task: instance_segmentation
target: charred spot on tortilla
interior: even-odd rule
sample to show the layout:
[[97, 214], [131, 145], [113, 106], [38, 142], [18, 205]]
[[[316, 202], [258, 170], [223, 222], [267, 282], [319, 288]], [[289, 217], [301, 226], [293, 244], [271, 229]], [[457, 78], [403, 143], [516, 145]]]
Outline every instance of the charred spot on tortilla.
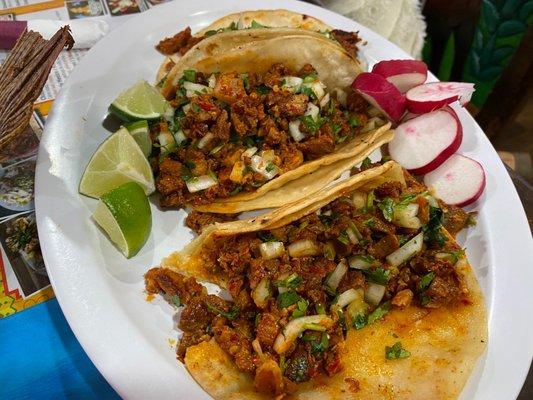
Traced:
[[[150, 270], [145, 277], [149, 293], [176, 294], [186, 303], [178, 326], [184, 333], [178, 348], [188, 370], [201, 386], [217, 400], [236, 393], [243, 398], [262, 398], [283, 394], [298, 399], [314, 394], [327, 398], [342, 398], [347, 390], [363, 398], [382, 397], [384, 387], [398, 399], [457, 398], [484, 347], [487, 334], [486, 314], [482, 294], [464, 254], [442, 224], [441, 214], [435, 210], [430, 221], [424, 215], [426, 202], [446, 209], [446, 204], [437, 202], [424, 187], [393, 161], [375, 163], [368, 169], [322, 190], [297, 203], [291, 203], [261, 217], [212, 225], [184, 249], [163, 260], [160, 267]], [[187, 275], [220, 285], [229, 291], [232, 301], [211, 295]], [[456, 218], [456, 229], [467, 227], [467, 218]], [[446, 240], [432, 240], [437, 230]]]

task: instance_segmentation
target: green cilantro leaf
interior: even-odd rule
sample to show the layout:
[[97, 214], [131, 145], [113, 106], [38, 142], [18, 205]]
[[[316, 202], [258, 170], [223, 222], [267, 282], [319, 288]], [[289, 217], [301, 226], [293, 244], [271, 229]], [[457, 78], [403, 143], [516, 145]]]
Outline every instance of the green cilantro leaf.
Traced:
[[419, 291], [423, 291], [427, 289], [435, 278], [435, 272], [429, 272], [429, 273], [423, 276], [420, 281], [419, 280], [418, 287]]
[[303, 123], [310, 133], [315, 134], [325, 122], [326, 120], [327, 119], [323, 118], [319, 115], [318, 114], [315, 120], [311, 115], [305, 115], [301, 117], [300, 118], [300, 119]]
[[205, 302], [206, 306], [209, 311], [215, 314], [220, 315], [226, 318], [231, 320], [235, 319], [238, 315], [240, 311], [238, 307], [234, 306], [231, 308], [229, 312], [225, 312], [219, 309], [208, 302]]
[[180, 307], [182, 304], [179, 296], [177, 295], [173, 295], [171, 298], [171, 300], [175, 307]]
[[389, 300], [375, 309], [368, 317], [367, 324], [369, 325], [381, 319], [389, 312], [391, 308], [391, 304]]
[[256, 92], [259, 94], [266, 94], [270, 92], [271, 90], [270, 88], [264, 85], [260, 85], [260, 86], [255, 87]]
[[303, 281], [302, 278], [295, 273], [293, 273], [286, 278], [282, 280], [277, 280], [273, 282], [273, 285], [277, 287], [284, 287], [294, 289], [298, 287], [301, 283]]
[[259, 28], [265, 28], [267, 27], [263, 25], [254, 20], [252, 20], [250, 28], [254, 29]]
[[371, 159], [368, 157], [367, 157], [362, 161], [361, 165], [361, 169], [366, 169], [370, 168], [370, 167], [372, 163]]
[[382, 201], [378, 203], [378, 207], [382, 212], [384, 219], [390, 222], [393, 218], [394, 212], [394, 202], [391, 198], [387, 197], [382, 200]]
[[402, 347], [401, 342], [397, 342], [392, 346], [386, 346], [385, 349], [385, 355], [386, 359], [392, 360], [393, 359], [402, 359], [410, 357], [411, 353]]
[[364, 273], [368, 280], [378, 284], [384, 285], [387, 284], [391, 277], [390, 274], [390, 270], [386, 270], [380, 267], [379, 267], [374, 270], [367, 269], [362, 271]]
[[359, 314], [353, 319], [352, 324], [352, 326], [357, 330], [359, 330], [363, 328], [367, 325], [367, 316], [364, 314]]
[[195, 70], [184, 70], [183, 73], [183, 77], [185, 81], [196, 83], [196, 79], [197, 75]]
[[281, 309], [286, 308], [296, 303], [301, 300], [301, 297], [295, 292], [291, 290], [291, 291], [284, 292], [279, 294], [277, 299], [278, 303], [278, 304]]
[[360, 125], [359, 119], [356, 116], [352, 116], [348, 121], [349, 126], [352, 128], [354, 128]]

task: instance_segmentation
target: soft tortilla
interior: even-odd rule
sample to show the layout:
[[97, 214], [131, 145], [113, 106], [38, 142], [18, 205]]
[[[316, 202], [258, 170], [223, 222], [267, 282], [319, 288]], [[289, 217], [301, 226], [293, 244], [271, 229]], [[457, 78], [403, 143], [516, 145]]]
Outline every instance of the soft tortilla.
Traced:
[[[194, 35], [196, 37], [200, 37], [204, 36], [206, 32], [226, 28], [234, 21], [239, 28], [244, 27], [249, 27], [253, 21], [267, 27], [276, 28], [284, 27], [297, 28], [318, 32], [331, 30], [330, 26], [313, 17], [291, 11], [280, 9], [275, 10], [260, 10], [240, 12], [227, 15], [215, 21], [211, 24]], [[165, 58], [158, 71], [156, 81], [158, 82], [165, 77], [172, 68], [181, 58], [179, 54], [174, 54]]]
[[[285, 398], [292, 399], [454, 399], [460, 394], [487, 342], [487, 319], [483, 296], [472, 269], [465, 258], [456, 267], [469, 294], [469, 302], [438, 309], [429, 309], [412, 306], [402, 310], [394, 309], [381, 320], [360, 330], [350, 330], [347, 336], [343, 360], [344, 370], [333, 377], [321, 377], [299, 386], [298, 392]], [[336, 199], [355, 190], [368, 190], [388, 181], [398, 181], [404, 183], [402, 169], [396, 162], [390, 161], [384, 165], [364, 171], [299, 202], [290, 204], [261, 216], [244, 221], [237, 221], [212, 225], [184, 249], [164, 259], [161, 266], [225, 287], [226, 283], [222, 275], [205, 269], [201, 259], [202, 249], [211, 245], [216, 237], [238, 234], [282, 226], [314, 211]], [[252, 377], [236, 370], [231, 358], [212, 340], [188, 348], [185, 358], [185, 365], [197, 382], [215, 399], [266, 399], [270, 397], [254, 391]], [[385, 355], [385, 346], [391, 346], [398, 341], [411, 352], [411, 357], [401, 360], [386, 360]], [[447, 233], [449, 241], [454, 239]]]

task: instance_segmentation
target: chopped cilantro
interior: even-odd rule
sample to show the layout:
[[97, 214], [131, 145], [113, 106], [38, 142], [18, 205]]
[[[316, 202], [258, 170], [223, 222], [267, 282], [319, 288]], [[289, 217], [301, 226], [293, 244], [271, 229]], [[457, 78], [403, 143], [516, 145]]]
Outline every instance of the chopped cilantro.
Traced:
[[257, 233], [257, 235], [262, 241], [263, 242], [275, 242], [279, 240], [271, 233], [267, 231], [261, 231]]
[[430, 296], [424, 293], [421, 296], [421, 305], [424, 306], [428, 304], [432, 300]]
[[315, 134], [325, 122], [325, 118], [323, 118], [319, 115], [318, 114], [315, 120], [311, 115], [305, 115], [301, 117], [300, 118], [300, 119], [303, 123], [310, 133]]
[[260, 85], [260, 86], [255, 87], [256, 92], [259, 94], [266, 94], [270, 92], [271, 90], [270, 88], [264, 85]]
[[423, 291], [427, 289], [435, 278], [435, 273], [433, 272], [429, 272], [428, 274], [424, 275], [421, 279], [418, 284], [418, 287], [419, 291]]
[[209, 37], [214, 35], [218, 33], [218, 31], [216, 30], [208, 30], [210, 31], [206, 31], [204, 35], [205, 37]]
[[240, 76], [243, 81], [244, 86], [246, 90], [249, 90], [250, 88], [248, 74], [246, 73], [244, 73], [240, 75]]
[[156, 86], [160, 88], [162, 88], [166, 81], [167, 77], [166, 76], [164, 77], [158, 82]]
[[342, 231], [337, 238], [337, 240], [345, 245], [349, 245], [350, 244], [350, 240], [348, 235], [346, 231]]
[[254, 20], [252, 20], [250, 28], [254, 29], [259, 28], [265, 28], [267, 27], [263, 25]]
[[382, 200], [382, 201], [378, 203], [378, 207], [382, 212], [384, 218], [388, 221], [392, 221], [394, 213], [394, 202], [391, 198], [387, 197]]
[[295, 292], [291, 290], [291, 291], [284, 292], [279, 294], [277, 299], [279, 307], [282, 309], [290, 306], [297, 303], [297, 302], [301, 300], [301, 297]]
[[312, 72], [312, 73], [306, 75], [301, 79], [303, 79], [303, 83], [311, 83], [317, 80], [318, 78], [318, 76], [316, 72]]
[[362, 161], [361, 165], [361, 169], [366, 169], [370, 168], [370, 167], [372, 163], [371, 159], [368, 157], [367, 157]]
[[375, 309], [368, 317], [367, 324], [369, 325], [381, 319], [389, 312], [391, 308], [391, 304], [389, 300]]
[[278, 280], [273, 282], [274, 286], [281, 287], [285, 287], [289, 288], [294, 289], [299, 286], [302, 281], [302, 279], [303, 278], [299, 277], [295, 272], [288, 277], [282, 280]]
[[191, 103], [191, 109], [196, 113], [198, 113], [202, 111], [202, 109], [195, 103]]
[[397, 236], [399, 243], [399, 245], [400, 247], [408, 241], [410, 240], [409, 236], [407, 235], [400, 234], [398, 235]]
[[243, 143], [248, 147], [259, 147], [262, 145], [262, 141], [265, 139], [263, 137], [255, 135], [256, 136], [247, 136], [243, 138]]
[[181, 175], [182, 179], [186, 182], [189, 182], [196, 178], [195, 177], [192, 173], [190, 169], [185, 166], [184, 165], [181, 169]]
[[435, 207], [429, 206], [429, 212], [430, 218], [427, 224], [423, 227], [424, 237], [425, 240], [431, 243], [435, 243], [442, 247], [447, 239], [443, 233], [441, 229], [443, 213], [442, 209]]
[[177, 295], [173, 295], [171, 298], [171, 300], [175, 307], [180, 307], [182, 304], [179, 296]]
[[229, 312], [225, 312], [219, 309], [208, 302], [205, 302], [206, 306], [209, 311], [215, 314], [220, 315], [226, 318], [231, 320], [235, 319], [238, 315], [240, 311], [238, 307], [234, 306], [231, 308]]
[[297, 309], [293, 311], [292, 315], [290, 316], [294, 319], [295, 318], [301, 317], [305, 315], [308, 307], [308, 302], [304, 299], [302, 299], [297, 302]]
[[321, 353], [328, 349], [329, 345], [329, 339], [327, 333], [323, 332], [322, 333], [319, 339], [316, 334], [306, 334], [302, 336], [302, 340], [308, 342], [311, 346], [311, 352], [314, 354]]
[[410, 357], [411, 353], [402, 347], [401, 342], [397, 342], [392, 346], [386, 346], [385, 349], [385, 357], [390, 360], [393, 359], [402, 359]]
[[379, 267], [374, 270], [367, 269], [362, 271], [365, 275], [369, 281], [375, 282], [375, 283], [383, 285], [387, 284], [391, 277], [390, 276], [390, 270], [386, 270], [380, 267]]
[[342, 129], [342, 127], [341, 126], [336, 124], [332, 122], [333, 123], [330, 123], [331, 130], [332, 128], [333, 135], [337, 135]]
[[[340, 310], [337, 310], [338, 321], [340, 326], [344, 333], [345, 332], [347, 331], [346, 320], [343, 312], [339, 309]], [[333, 303], [337, 300], [335, 299]]]
[[405, 207], [411, 203], [418, 197], [418, 194], [410, 194], [402, 196], [396, 206], [396, 207], [401, 208]]
[[326, 314], [326, 311], [324, 305], [322, 303], [318, 303], [315, 305], [315, 309], [317, 313], [317, 314], [324, 315]]
[[332, 243], [326, 243], [324, 246], [324, 257], [329, 260], [334, 260], [336, 254], [334, 246]]
[[336, 213], [332, 213], [329, 215], [323, 214], [319, 215], [319, 218], [323, 224], [327, 227], [331, 227], [338, 218], [340, 216]]
[[360, 125], [360, 123], [358, 117], [354, 116], [352, 116], [348, 121], [349, 126], [352, 128], [354, 128]]
[[296, 93], [300, 93], [306, 95], [312, 100], [316, 100], [317, 98], [315, 92], [309, 86], [301, 85], [297, 91], [296, 92]]
[[367, 263], [371, 264], [374, 263], [375, 259], [373, 256], [369, 255], [356, 255], [354, 257], [362, 260]]
[[357, 330], [359, 330], [366, 326], [367, 324], [367, 316], [364, 314], [359, 314], [353, 319], [352, 324], [352, 326]]
[[183, 77], [185, 81], [196, 83], [196, 79], [197, 75], [195, 70], [184, 70], [183, 73]]
[[236, 185], [232, 191], [230, 193], [231, 196], [235, 195], [242, 191], [242, 186], [240, 185]]
[[269, 162], [266, 167], [266, 169], [265, 167], [266, 172], [270, 172], [274, 170], [275, 170], [276, 166], [274, 163], [270, 162]]
[[375, 221], [373, 217], [372, 217], [368, 219], [364, 221], [363, 220], [363, 225], [367, 226], [371, 228], [375, 227]]
[[193, 161], [187, 160], [185, 161], [184, 162], [185, 166], [191, 170], [195, 169], [196, 168], [196, 164]]

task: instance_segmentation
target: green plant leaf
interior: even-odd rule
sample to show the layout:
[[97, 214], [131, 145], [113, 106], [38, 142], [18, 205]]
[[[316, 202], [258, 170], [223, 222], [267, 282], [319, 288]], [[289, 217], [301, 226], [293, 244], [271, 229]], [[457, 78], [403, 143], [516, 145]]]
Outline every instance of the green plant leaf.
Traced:
[[488, 66], [488, 67], [481, 70], [479, 74], [479, 79], [486, 81], [490, 81], [496, 78], [503, 72], [504, 68], [503, 66], [498, 65], [494, 65], [492, 66]]
[[508, 57], [514, 53], [515, 50], [516, 49], [510, 46], [504, 46], [498, 48], [493, 51], [491, 59], [491, 62], [495, 64], [499, 64]]
[[482, 9], [481, 13], [487, 27], [489, 31], [493, 31], [499, 25], [500, 17], [498, 11], [493, 3], [489, 0], [483, 0]]
[[491, 61], [493, 51], [495, 46], [496, 38], [496, 34], [492, 34], [487, 42], [480, 50], [480, 61], [479, 59], [481, 69], [484, 69], [485, 66], [490, 66], [491, 64], [490, 59]]
[[450, 79], [455, 57], [455, 37], [453, 31], [446, 43], [438, 73], [438, 78], [442, 81], [449, 81]]
[[531, 22], [531, 18], [533, 15], [533, 0], [530, 0], [522, 5], [521, 9], [519, 10], [518, 15], [519, 19], [525, 23], [530, 24]]
[[482, 29], [477, 29], [474, 36], [473, 46], [471, 47], [479, 49], [483, 47], [484, 40], [482, 31], [480, 30]]
[[506, 0], [503, 5], [502, 10], [501, 8], [501, 13], [504, 18], [509, 19], [513, 17], [522, 3], [522, 0]]
[[504, 22], [498, 27], [497, 34], [499, 36], [510, 36], [524, 32], [526, 28], [526, 26], [523, 22], [516, 20], [509, 20]]
[[471, 60], [470, 69], [472, 76], [476, 76], [479, 74], [480, 68], [480, 64], [479, 55], [474, 51], [472, 51], [471, 56]]

